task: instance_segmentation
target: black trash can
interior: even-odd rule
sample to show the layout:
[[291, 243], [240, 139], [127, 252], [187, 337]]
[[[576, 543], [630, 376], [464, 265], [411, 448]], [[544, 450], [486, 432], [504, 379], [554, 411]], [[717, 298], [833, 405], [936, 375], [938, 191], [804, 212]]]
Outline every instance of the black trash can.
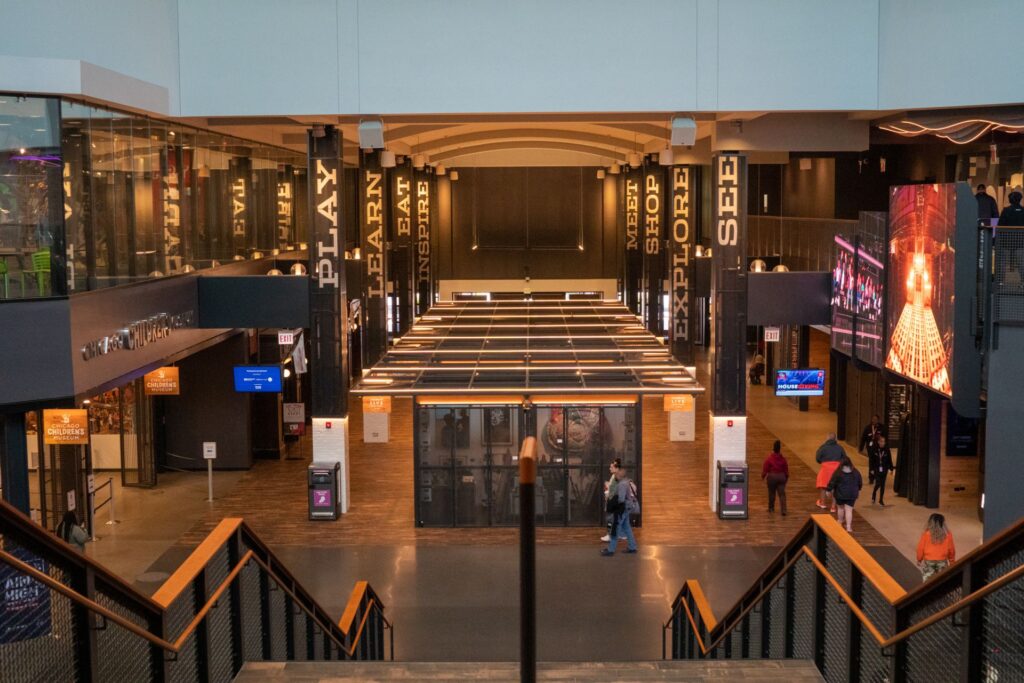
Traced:
[[337, 520], [340, 513], [340, 502], [338, 494], [338, 487], [340, 471], [340, 462], [314, 462], [308, 468], [308, 486], [309, 520]]
[[718, 487], [718, 502], [717, 511], [720, 519], [748, 519], [748, 467], [745, 461], [719, 461], [717, 465]]

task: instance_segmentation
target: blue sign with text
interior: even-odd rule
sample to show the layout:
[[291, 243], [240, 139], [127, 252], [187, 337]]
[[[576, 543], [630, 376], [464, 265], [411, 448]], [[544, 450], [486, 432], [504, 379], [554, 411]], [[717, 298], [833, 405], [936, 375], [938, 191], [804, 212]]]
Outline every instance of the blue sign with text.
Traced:
[[263, 392], [276, 393], [282, 391], [282, 375], [280, 366], [274, 365], [266, 366], [234, 366], [234, 383], [236, 392]]

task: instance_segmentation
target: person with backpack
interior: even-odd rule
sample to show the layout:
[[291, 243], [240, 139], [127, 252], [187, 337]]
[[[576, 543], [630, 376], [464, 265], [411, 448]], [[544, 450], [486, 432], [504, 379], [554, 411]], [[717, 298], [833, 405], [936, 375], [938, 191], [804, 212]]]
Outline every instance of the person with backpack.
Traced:
[[[828, 486], [833, 476], [840, 466], [842, 460], [845, 456], [845, 452], [842, 446], [838, 444], [836, 434], [833, 432], [828, 434], [828, 438], [818, 449], [816, 453], [816, 461], [821, 465], [816, 480], [816, 486], [819, 491], [819, 497], [815, 505], [822, 509], [828, 509], [827, 499], [829, 491]], [[837, 511], [835, 498], [832, 499], [831, 512]]]
[[631, 528], [630, 515], [639, 513], [639, 505], [636, 484], [626, 476], [625, 468], [620, 465], [615, 469], [614, 496], [608, 498], [607, 511], [613, 515], [613, 524], [608, 547], [601, 550], [601, 556], [614, 556], [619, 537], [624, 537], [627, 541], [627, 553], [633, 554], [637, 552], [637, 545]]
[[[604, 488], [605, 488], [604, 495], [606, 503], [606, 508], [610, 499], [616, 495], [617, 480], [615, 475], [616, 471], [622, 467], [622, 462], [620, 458], [615, 458], [610, 464], [609, 469], [610, 477]], [[610, 541], [611, 535], [613, 528], [614, 515], [611, 513], [607, 513], [607, 533], [599, 539], [605, 543]]]
[[852, 534], [853, 512], [853, 507], [863, 485], [863, 480], [859, 471], [855, 469], [849, 456], [843, 455], [839, 467], [832, 477], [827, 488], [832, 495], [837, 507], [837, 520], [843, 526], [845, 518], [845, 529]]

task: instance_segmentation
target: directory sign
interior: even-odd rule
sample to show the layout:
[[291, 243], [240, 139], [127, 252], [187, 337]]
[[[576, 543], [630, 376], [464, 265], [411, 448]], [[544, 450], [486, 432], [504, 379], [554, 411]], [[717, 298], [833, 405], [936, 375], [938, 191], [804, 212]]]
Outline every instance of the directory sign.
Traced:
[[282, 388], [281, 366], [273, 365], [260, 365], [258, 366], [234, 366], [234, 383], [236, 392], [259, 393], [279, 393]]
[[776, 371], [776, 378], [775, 387], [777, 396], [820, 396], [824, 395], [825, 377], [825, 371], [821, 369], [781, 369]]

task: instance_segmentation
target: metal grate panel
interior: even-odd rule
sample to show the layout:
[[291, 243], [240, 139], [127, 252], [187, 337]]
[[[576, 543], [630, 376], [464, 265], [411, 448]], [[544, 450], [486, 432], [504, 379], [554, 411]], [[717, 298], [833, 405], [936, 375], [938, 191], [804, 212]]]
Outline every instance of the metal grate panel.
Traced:
[[307, 616], [305, 612], [295, 604], [293, 610], [295, 659], [299, 661], [304, 661], [308, 659], [307, 638]]
[[[986, 597], [982, 602], [981, 615], [982, 652], [981, 657], [982, 681], [1024, 680], [1024, 581], [1019, 579]], [[986, 584], [1024, 563], [1024, 549], [1008, 554], [988, 567], [984, 574]]]
[[[145, 681], [152, 680], [151, 659], [152, 652], [149, 643], [126, 630], [119, 625], [108, 622], [104, 628], [96, 633], [99, 681]], [[149, 626], [144, 615], [129, 608], [102, 590], [97, 590], [95, 597], [97, 603], [148, 631]]]
[[286, 597], [285, 593], [276, 586], [272, 578], [270, 582], [271, 586], [269, 594], [270, 616], [271, 661], [283, 661], [287, 660]]
[[[189, 584], [167, 610], [166, 624], [168, 640], [174, 640], [184, 631], [197, 612], [194, 587]], [[189, 683], [200, 679], [198, 653], [198, 641], [195, 633], [184, 644], [176, 659], [170, 665], [170, 680], [174, 682]]]
[[[233, 656], [232, 617], [233, 603], [230, 590], [226, 590], [207, 616], [207, 625], [209, 648], [209, 661], [208, 665], [210, 680], [214, 683], [227, 683], [233, 679], [235, 674]], [[212, 595], [220, 586], [227, 577], [231, 569], [227, 547], [222, 547], [208, 564], [205, 574], [207, 595]]]
[[[881, 648], [877, 642], [866, 629], [862, 629], [859, 648], [860, 680], [865, 683], [887, 683], [889, 676], [889, 659], [883, 656]], [[864, 581], [860, 606], [865, 615], [874, 623], [885, 637], [892, 636], [893, 610], [889, 604], [868, 581]]]
[[761, 628], [761, 612], [763, 605], [751, 611], [747, 618], [749, 638], [748, 645], [748, 654], [750, 658], [761, 658], [762, 639]]
[[815, 622], [814, 583], [817, 572], [809, 560], [802, 559], [795, 563], [790, 573], [794, 580], [795, 604], [793, 630], [794, 643], [793, 656], [800, 659], [814, 659], [814, 626]]
[[[844, 680], [848, 674], [849, 619], [850, 611], [830, 583], [825, 582], [826, 592], [824, 603], [825, 610], [823, 676], [830, 683], [837, 683]], [[851, 567], [847, 556], [830, 540], [826, 540], [824, 563], [827, 569], [848, 595], [850, 594]]]
[[993, 287], [993, 318], [996, 323], [1024, 324], [1024, 229], [1002, 228], [997, 229], [994, 248], [995, 255], [994, 262], [995, 269]]
[[262, 640], [261, 609], [259, 583], [260, 568], [254, 563], [250, 562], [242, 571], [240, 575], [242, 601], [243, 661], [263, 661]]
[[789, 578], [783, 577], [768, 595], [770, 607], [770, 621], [767, 634], [769, 641], [769, 657], [773, 659], [785, 658], [786, 616], [786, 596], [785, 587]]
[[[952, 617], [948, 617], [907, 638], [906, 644], [906, 671], [911, 681], [931, 681], [948, 680], [950, 673], [958, 671], [962, 640], [965, 629], [954, 625]], [[945, 593], [936, 593], [931, 601], [910, 613], [908, 623], [915, 624], [961, 599], [961, 588], [958, 583], [950, 582], [949, 587]]]

